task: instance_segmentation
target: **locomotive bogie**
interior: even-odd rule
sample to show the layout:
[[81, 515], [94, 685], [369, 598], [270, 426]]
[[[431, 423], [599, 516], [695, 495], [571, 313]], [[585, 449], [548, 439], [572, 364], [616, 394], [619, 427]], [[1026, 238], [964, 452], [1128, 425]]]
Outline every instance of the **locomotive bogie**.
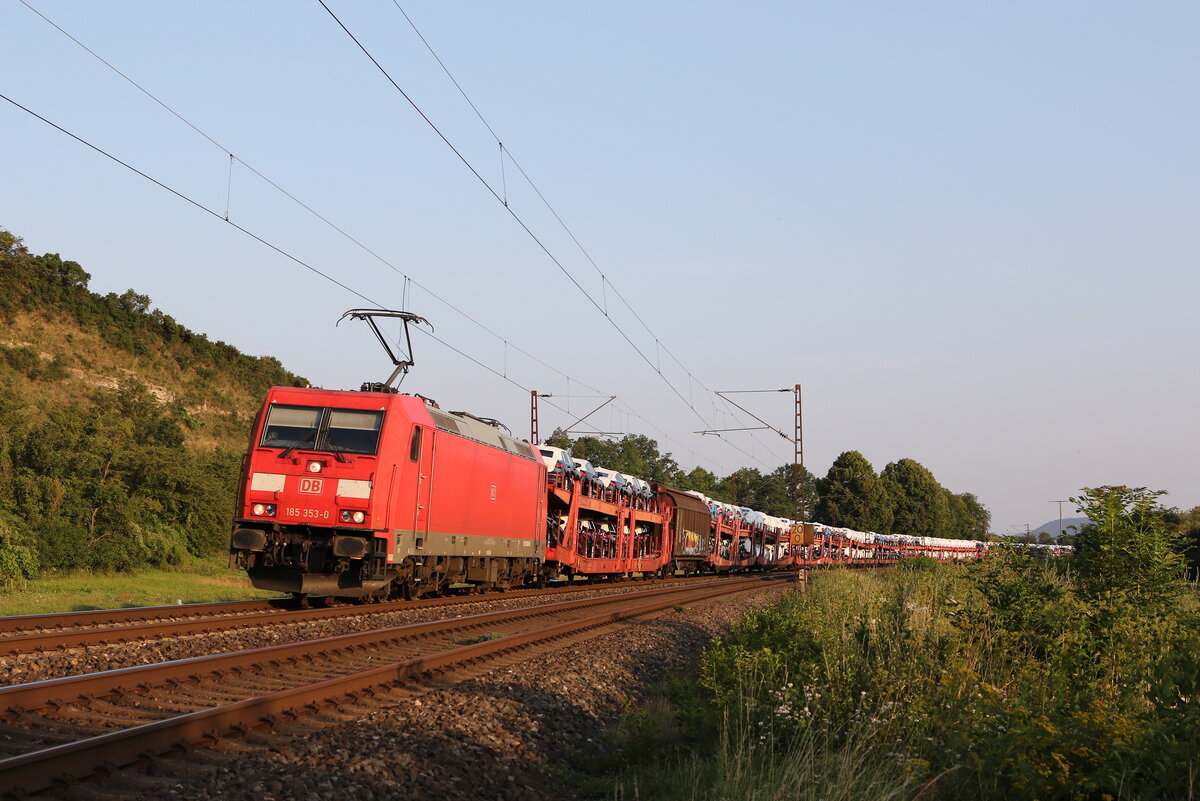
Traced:
[[234, 531], [231, 565], [246, 569], [253, 585], [259, 588], [302, 595], [321, 594], [353, 597], [383, 593], [391, 582], [387, 561], [386, 538], [367, 538], [356, 532], [339, 532], [296, 527], [267, 530], [242, 527]]

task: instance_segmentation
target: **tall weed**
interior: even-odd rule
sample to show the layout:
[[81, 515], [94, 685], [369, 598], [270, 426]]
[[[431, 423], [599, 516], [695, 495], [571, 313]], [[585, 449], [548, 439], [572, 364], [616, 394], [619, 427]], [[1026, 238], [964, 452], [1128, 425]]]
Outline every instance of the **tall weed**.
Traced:
[[[725, 733], [781, 756], [813, 741], [867, 752], [863, 759], [891, 761], [925, 798], [1038, 799], [1195, 798], [1200, 761], [1200, 628], [1190, 606], [1177, 603], [1184, 585], [1162, 586], [1130, 574], [1130, 563], [1104, 551], [1105, 566], [1080, 559], [1042, 561], [1015, 547], [1000, 547], [985, 563], [969, 566], [920, 564], [882, 573], [846, 572], [819, 574], [810, 591], [753, 614], [732, 635], [715, 643], [702, 668], [700, 683], [730, 719], [749, 715], [752, 736], [733, 725]], [[1159, 584], [1180, 580], [1164, 572], [1165, 556], [1146, 566]], [[1139, 506], [1131, 510], [1143, 534], [1150, 528]], [[1170, 548], [1143, 542], [1141, 552], [1163, 554]], [[1121, 568], [1105, 586], [1102, 571], [1115, 562]], [[1108, 523], [1115, 530], [1127, 523], [1118, 517]]]

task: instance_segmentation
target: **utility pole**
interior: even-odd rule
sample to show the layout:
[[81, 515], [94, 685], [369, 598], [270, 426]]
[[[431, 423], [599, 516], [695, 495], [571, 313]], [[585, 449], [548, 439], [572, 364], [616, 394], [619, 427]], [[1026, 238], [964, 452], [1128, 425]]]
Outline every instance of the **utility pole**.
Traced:
[[530, 391], [531, 395], [531, 436], [530, 441], [534, 446], [539, 445], [538, 414], [538, 394], [536, 389]]
[[[807, 482], [805, 477], [802, 426], [802, 413], [801, 384], [796, 384], [793, 389], [746, 390], [732, 391], [715, 391], [716, 395], [752, 417], [763, 425], [751, 427], [717, 429], [698, 431], [693, 433], [718, 435], [723, 432], [760, 430], [765, 429], [773, 431], [786, 440], [794, 443], [794, 461], [792, 466], [790, 487], [793, 500], [793, 515], [795, 520], [802, 520], [808, 515], [804, 498]], [[790, 436], [739, 404], [725, 396], [732, 394], [747, 394], [765, 392], [794, 392], [794, 436]]]
[[[530, 442], [535, 445], [539, 445], [539, 422], [538, 399], [556, 397], [552, 394], [539, 393], [535, 390], [531, 390], [531, 437]], [[607, 398], [601, 404], [582, 417], [576, 420], [566, 427], [564, 431], [571, 431], [574, 427], [594, 414], [617, 398], [614, 394], [613, 396], [598, 396]], [[576, 433], [582, 433], [600, 435], [617, 435], [624, 432], [589, 431]]]
[[1058, 504], [1059, 514], [1059, 526], [1058, 537], [1061, 538], [1063, 534], [1063, 504], [1069, 502], [1068, 500], [1057, 500], [1049, 502]]
[[[795, 452], [792, 473], [793, 504], [794, 520], [804, 520], [807, 516], [806, 502], [805, 501], [807, 480], [805, 475], [803, 443], [801, 386], [798, 382], [794, 387], [795, 399]], [[797, 489], [797, 473], [799, 477], [799, 486]]]

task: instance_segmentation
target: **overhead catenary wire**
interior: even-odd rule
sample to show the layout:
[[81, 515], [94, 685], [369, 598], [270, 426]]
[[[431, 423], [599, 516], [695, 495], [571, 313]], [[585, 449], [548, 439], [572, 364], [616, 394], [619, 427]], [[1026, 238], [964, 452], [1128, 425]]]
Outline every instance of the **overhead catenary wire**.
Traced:
[[[493, 196], [555, 266], [601, 314], [638, 355], [663, 381], [677, 398], [699, 419], [707, 425], [712, 425], [665, 375], [655, 365], [653, 360], [634, 342], [626, 331], [612, 319], [604, 305], [596, 300], [495, 188], [484, 177], [390, 74], [372, 53], [327, 4], [324, 0], [318, 0], [319, 4], [392, 86], [487, 191]], [[764, 462], [724, 437], [720, 437], [726, 444], [750, 458], [766, 466]], [[607, 280], [601, 271], [603, 282], [610, 284]]]
[[[324, 279], [362, 300], [377, 307], [384, 307], [379, 301], [366, 295], [232, 220], [227, 220], [217, 211], [139, 169], [131, 164], [45, 117], [6, 95], [0, 93], [0, 98], [34, 118], [55, 129], [77, 142], [175, 196], [190, 205], [227, 224], [294, 263]], [[478, 366], [526, 393], [531, 392], [530, 388], [507, 376], [430, 331], [417, 327], [417, 332], [426, 336]], [[623, 404], [636, 417], [671, 440], [676, 441], [659, 427], [649, 421], [627, 405]], [[571, 413], [562, 406], [548, 401], [550, 406], [565, 414]]]
[[[400, 4], [400, 0], [390, 0], [425, 47], [449, 80], [482, 124], [497, 142], [500, 148], [500, 176], [504, 181], [504, 156], [508, 155], [510, 161], [539, 198], [546, 209], [575, 244], [588, 262], [600, 277], [600, 288], [602, 296], [602, 311], [608, 318], [608, 288], [612, 288], [613, 293], [622, 304], [634, 317], [650, 337], [654, 338], [655, 353], [657, 357], [655, 368], [661, 376], [662, 370], [661, 351], [665, 351], [671, 359], [688, 377], [688, 399], [685, 403], [689, 405], [694, 405], [695, 399], [691, 394], [691, 385], [693, 380], [711, 397], [716, 395], [715, 391], [698, 378], [690, 370], [654, 332], [647, 323], [620, 291], [595, 261], [571, 228], [550, 202], [550, 201], [513, 155], [511, 150], [506, 148], [500, 140], [500, 136], [487, 120], [463, 87], [454, 76], [444, 62], [413, 20]], [[505, 181], [504, 204], [508, 208], [508, 188]], [[721, 402], [725, 404], [727, 409], [730, 404], [726, 398], [721, 398]], [[751, 441], [758, 441], [754, 434], [750, 434]], [[715, 414], [716, 407], [714, 403], [713, 408]], [[736, 413], [733, 418], [738, 418]], [[770, 448], [760, 442], [765, 447]]]
[[[393, 4], [473, 112], [499, 146], [501, 151], [501, 177], [504, 182], [504, 155], [511, 162], [559, 225], [600, 277], [601, 281], [602, 300], [599, 306], [589, 297], [611, 323], [611, 316], [608, 309], [607, 295], [610, 288], [623, 305], [633, 316], [655, 343], [656, 355], [655, 362], [649, 365], [664, 379], [661, 362], [661, 353], [665, 352], [686, 375], [689, 381], [689, 396], [687, 400], [676, 391], [682, 401], [696, 412], [691, 394], [691, 382], [695, 381], [709, 396], [717, 394], [695, 375], [660, 338], [604, 272], [570, 227], [550, 202], [543, 192], [513, 155], [511, 149], [504, 146], [499, 135], [488, 121], [461, 84], [455, 77], [407, 12], [403, 9], [398, 0], [392, 0]], [[507, 186], [505, 181], [504, 204], [508, 208], [508, 199]], [[751, 441], [758, 441], [756, 436], [750, 434]], [[729, 407], [728, 401], [721, 399]], [[759, 443], [769, 450], [769, 446]], [[362, 49], [362, 44], [355, 40]], [[649, 364], [649, 359], [643, 356]], [[329, 10], [321, 0], [323, 6]]]
[[[19, 0], [23, 5], [114, 72], [181, 122], [221, 151], [228, 154], [231, 160], [230, 169], [234, 160], [256, 176], [346, 239], [417, 287], [499, 340], [503, 340], [502, 336], [397, 267], [384, 257], [312, 207], [255, 167], [234, 154], [229, 148], [110, 62], [101, 56], [25, 0]], [[515, 349], [547, 368], [561, 375], [566, 374], [527, 351], [514, 345]]]
[[[545, 368], [571, 381], [571, 376], [526, 349], [509, 341], [496, 331], [411, 276], [255, 167], [236, 155], [225, 145], [95, 51], [25, 0], [19, 0], [25, 7], [193, 131], [229, 157], [229, 172], [227, 178], [226, 209], [222, 219], [230, 223], [230, 202], [233, 166], [236, 161], [261, 180], [404, 279], [403, 303], [407, 306], [410, 286], [421, 288], [431, 297], [504, 344], [506, 355], [509, 347]], [[628, 407], [631, 412], [665, 439], [684, 449], [696, 461], [701, 460], [692, 448], [636, 412], [623, 401], [617, 401]], [[507, 372], [507, 368], [501, 373], [437, 337], [432, 337], [472, 362], [503, 378]], [[600, 395], [607, 394], [575, 378], [576, 383]], [[547, 404], [569, 415], [569, 408], [565, 410], [553, 403]]]
[[[224, 153], [228, 153], [230, 160], [230, 185], [232, 180], [232, 166], [235, 161], [329, 227], [414, 285], [499, 340], [504, 340], [502, 336], [397, 267], [381, 255], [296, 196], [252, 165], [237, 156], [226, 146], [93, 50], [25, 0], [18, 0], [26, 7], [184, 124]], [[515, 349], [547, 368], [561, 375], [566, 374], [526, 350], [514, 345]], [[227, 212], [224, 218], [228, 221], [229, 190], [227, 189]]]
[[[368, 303], [384, 308], [379, 301], [366, 295], [232, 220], [226, 220], [220, 213], [178, 190], [153, 177], [127, 162], [45, 117], [4, 94], [0, 94], [0, 98], [37, 119], [175, 196], [196, 208], [227, 224], [294, 263], [334, 284], [342, 289]], [[418, 331], [486, 370], [524, 391], [529, 392], [529, 388], [524, 386], [429, 331], [419, 328]], [[554, 404], [549, 404], [563, 411], [567, 411]]]
[[[222, 152], [228, 155], [229, 161], [225, 210], [225, 215], [203, 205], [124, 162], [99, 149], [79, 137], [44, 118], [9, 98], [4, 98], [18, 107], [115, 161], [163, 188], [212, 215], [230, 224], [240, 231], [307, 269], [332, 282], [349, 292], [369, 302], [379, 304], [363, 295], [342, 282], [323, 272], [249, 230], [230, 219], [230, 208], [232, 177], [234, 162], [239, 163], [251, 173], [309, 213], [380, 262], [405, 279], [405, 297], [407, 297], [409, 284], [422, 288], [433, 298], [449, 308], [491, 336], [504, 344], [507, 362], [507, 349], [510, 347], [545, 368], [565, 378], [570, 382], [570, 376], [527, 350], [510, 342], [504, 337], [480, 321], [401, 270], [382, 256], [283, 187], [264, 173], [235, 154], [231, 149], [177, 111], [164, 101], [100, 55], [25, 0], [20, 0], [25, 7], [132, 86]], [[656, 432], [665, 440], [681, 448], [692, 456], [694, 461], [700, 460], [693, 448], [670, 434], [621, 399], [617, 402], [626, 409], [629, 416], [637, 418], [645, 425]], [[420, 331], [474, 364], [524, 390], [522, 385], [510, 379], [507, 375], [507, 363], [502, 370], [498, 371], [487, 364], [446, 341], [425, 331]], [[533, 186], [532, 182], [521, 166], [512, 158], [503, 145], [498, 142], [502, 155], [507, 155], [524, 178]], [[733, 443], [724, 441], [738, 451], [761, 463], [758, 459]], [[576, 383], [598, 394], [605, 394], [600, 390], [576, 379]], [[547, 403], [552, 407], [569, 414], [555, 403]], [[558, 216], [542, 195], [543, 201], [556, 217]], [[581, 291], [600, 308], [585, 290], [580, 286]], [[676, 363], [682, 365], [674, 354], [670, 354]], [[635, 344], [630, 341], [631, 346], [638, 350]], [[696, 380], [690, 373], [689, 380]], [[547, 255], [554, 259], [553, 255], [547, 251]], [[534, 186], [540, 197], [542, 193]], [[667, 381], [668, 385], [674, 390], [676, 389]], [[481, 176], [476, 175], [486, 185]], [[532, 237], [534, 232], [527, 230]], [[559, 217], [560, 224], [565, 225]], [[447, 145], [453, 146], [446, 140]], [[607, 314], [606, 308], [602, 310]]]

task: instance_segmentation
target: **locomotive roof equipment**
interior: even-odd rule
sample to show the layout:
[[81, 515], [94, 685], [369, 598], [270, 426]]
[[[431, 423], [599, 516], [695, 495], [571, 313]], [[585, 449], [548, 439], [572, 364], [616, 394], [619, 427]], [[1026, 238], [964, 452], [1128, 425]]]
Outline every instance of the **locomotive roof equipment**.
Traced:
[[[399, 376], [401, 382], [409, 369], [414, 364], [409, 325], [411, 323], [428, 325], [432, 332], [433, 327], [426, 319], [410, 312], [381, 309], [352, 309], [343, 313], [337, 324], [347, 317], [367, 322], [393, 364], [395, 368], [384, 382], [364, 382], [360, 389], [365, 392], [380, 392], [395, 393], [399, 391], [391, 384]], [[390, 345], [380, 331], [375, 321], [375, 317], [394, 318], [402, 321], [405, 347], [404, 359], [397, 358]]]

